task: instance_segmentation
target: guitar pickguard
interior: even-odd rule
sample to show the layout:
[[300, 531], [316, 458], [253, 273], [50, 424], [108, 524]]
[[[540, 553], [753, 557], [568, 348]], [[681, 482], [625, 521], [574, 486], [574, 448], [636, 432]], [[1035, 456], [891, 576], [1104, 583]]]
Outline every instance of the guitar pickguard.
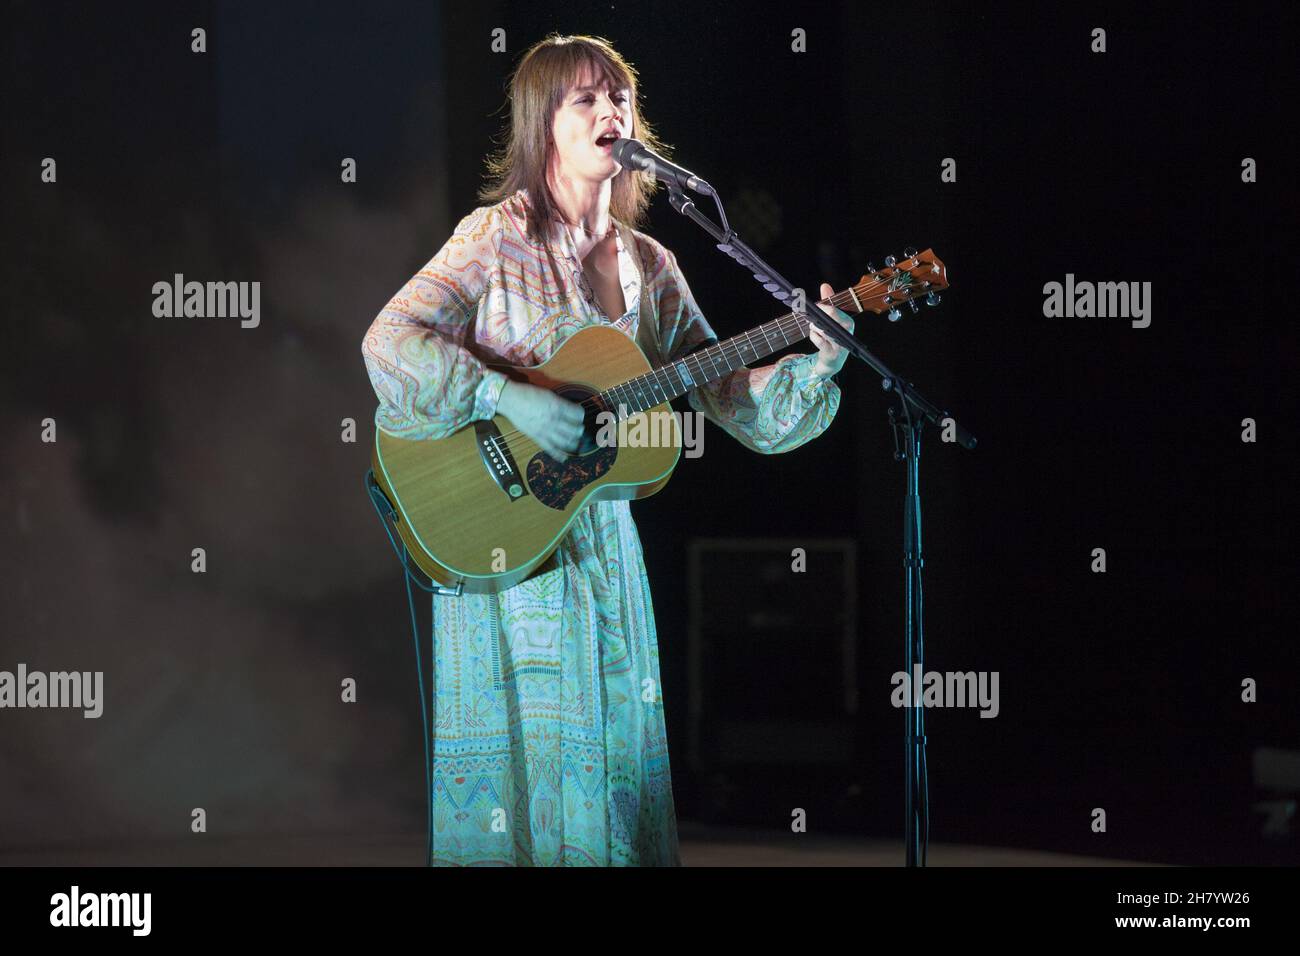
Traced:
[[582, 457], [560, 461], [540, 451], [529, 460], [526, 470], [529, 488], [537, 501], [555, 510], [564, 510], [575, 495], [611, 469], [617, 457], [617, 447], [600, 447], [595, 451]]

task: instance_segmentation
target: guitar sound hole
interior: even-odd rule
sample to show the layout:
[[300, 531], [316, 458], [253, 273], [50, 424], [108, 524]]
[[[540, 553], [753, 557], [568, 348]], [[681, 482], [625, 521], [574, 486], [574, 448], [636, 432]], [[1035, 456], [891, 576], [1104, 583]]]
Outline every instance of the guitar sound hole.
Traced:
[[586, 406], [583, 432], [575, 456], [581, 457], [591, 454], [599, 449], [598, 437], [601, 423], [597, 418], [605, 408], [604, 403], [597, 397], [597, 393], [580, 386], [568, 385], [555, 390], [556, 394], [563, 398]]

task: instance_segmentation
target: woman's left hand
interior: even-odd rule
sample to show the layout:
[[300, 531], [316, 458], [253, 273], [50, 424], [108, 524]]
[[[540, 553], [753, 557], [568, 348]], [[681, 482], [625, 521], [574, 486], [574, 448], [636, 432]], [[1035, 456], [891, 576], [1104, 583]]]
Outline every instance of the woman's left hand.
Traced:
[[[823, 378], [828, 378], [838, 372], [844, 365], [848, 354], [847, 350], [833, 341], [814, 326], [809, 325], [809, 338], [819, 349], [814, 367], [814, 373]], [[831, 306], [839, 323], [851, 332], [854, 330], [854, 320], [847, 313]], [[820, 288], [820, 300], [827, 301], [834, 295], [834, 289], [830, 284], [823, 282]]]

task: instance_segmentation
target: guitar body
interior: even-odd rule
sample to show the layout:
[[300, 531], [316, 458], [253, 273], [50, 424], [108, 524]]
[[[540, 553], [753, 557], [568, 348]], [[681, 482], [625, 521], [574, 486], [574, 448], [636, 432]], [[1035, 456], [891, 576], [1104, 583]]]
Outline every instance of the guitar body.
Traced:
[[[618, 443], [597, 444], [596, 406], [589, 411], [586, 437], [578, 455], [562, 460], [552, 458], [504, 416], [473, 423], [441, 440], [404, 440], [378, 430], [372, 458], [375, 479], [396, 511], [396, 527], [415, 563], [437, 583], [472, 593], [496, 593], [527, 579], [554, 552], [577, 514], [595, 500], [645, 498], [664, 487], [679, 459], [682, 433], [668, 402], [629, 416], [608, 427], [617, 430]], [[546, 363], [528, 368], [502, 368], [511, 378], [551, 390], [576, 403], [651, 371], [650, 364], [631, 337], [611, 326], [589, 326], [568, 337]]]

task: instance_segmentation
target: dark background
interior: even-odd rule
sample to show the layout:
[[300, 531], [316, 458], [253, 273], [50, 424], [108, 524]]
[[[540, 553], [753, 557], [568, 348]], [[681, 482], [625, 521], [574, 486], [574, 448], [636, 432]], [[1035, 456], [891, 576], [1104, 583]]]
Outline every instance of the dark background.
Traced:
[[[796, 284], [846, 286], [908, 244], [936, 250], [953, 284], [940, 307], [894, 324], [863, 316], [857, 330], [869, 347], [980, 438], [972, 453], [927, 436], [923, 460], [927, 668], [1000, 672], [1001, 712], [929, 711], [932, 840], [1182, 863], [1291, 862], [1297, 837], [1263, 838], [1250, 760], [1260, 746], [1300, 751], [1295, 614], [1296, 325], [1288, 305], [1296, 269], [1295, 84], [1296, 8], [1201, 6], [992, 13], [973, 6], [373, 2], [365, 4], [6, 4], [3, 42], [5, 285], [0, 668], [105, 670], [105, 717], [62, 711], [0, 711], [0, 850], [184, 839], [196, 805], [220, 834], [420, 834], [424, 819], [421, 730], [408, 620], [399, 574], [363, 489], [375, 404], [359, 349], [373, 316], [475, 205], [486, 154], [506, 119], [505, 83], [520, 54], [549, 31], [603, 35], [639, 69], [644, 112], [683, 162], [719, 188], [736, 228]], [[902, 668], [901, 464], [895, 462], [879, 378], [850, 362], [837, 419], [821, 438], [787, 456], [756, 456], [709, 425], [703, 458], [684, 461], [664, 492], [635, 506], [655, 603], [680, 818], [788, 833], [792, 807], [808, 810], [810, 832], [899, 837], [902, 818], [902, 712], [890, 707], [890, 674]], [[851, 761], [798, 759], [801, 746], [775, 746], [764, 761], [688, 760], [688, 544], [697, 538], [853, 541], [856, 548], [856, 714], [840, 713]], [[744, 587], [707, 564], [699, 587], [713, 614], [703, 737], [720, 721], [833, 710], [825, 633], [843, 609], [806, 580]], [[784, 311], [660, 196], [644, 229], [675, 251], [705, 314], [724, 338]], [[262, 282], [262, 324], [153, 318], [151, 285], [173, 276]], [[1076, 279], [1153, 283], [1151, 327], [1120, 318], [1043, 318], [1043, 283]], [[799, 609], [785, 630], [722, 628], [758, 606]], [[357, 678], [359, 703], [339, 703], [339, 680]], [[208, 53], [190, 53], [192, 27], [208, 29]], [[208, 573], [190, 573], [191, 548], [207, 548]], [[339, 182], [342, 157], [357, 159], [358, 183]], [[43, 157], [58, 160], [58, 184], [40, 183]], [[1090, 53], [1092, 28], [1106, 28], [1108, 53]], [[344, 417], [359, 423], [355, 445], [338, 440]], [[58, 421], [58, 443], [39, 441], [44, 417]], [[957, 159], [957, 183], [940, 182], [942, 158]], [[508, 53], [490, 52], [492, 28], [506, 29]], [[1258, 183], [1241, 182], [1242, 158], [1258, 161]], [[790, 52], [793, 28], [807, 30], [808, 53]], [[1107, 809], [1107, 833], [1090, 831], [1092, 808]], [[1106, 548], [1107, 573], [1089, 571], [1095, 547]], [[1246, 677], [1258, 681], [1258, 703], [1240, 701]], [[1257, 421], [1257, 442], [1240, 441], [1245, 417]], [[757, 210], [780, 214], [770, 237]], [[838, 568], [809, 568], [824, 586]]]

